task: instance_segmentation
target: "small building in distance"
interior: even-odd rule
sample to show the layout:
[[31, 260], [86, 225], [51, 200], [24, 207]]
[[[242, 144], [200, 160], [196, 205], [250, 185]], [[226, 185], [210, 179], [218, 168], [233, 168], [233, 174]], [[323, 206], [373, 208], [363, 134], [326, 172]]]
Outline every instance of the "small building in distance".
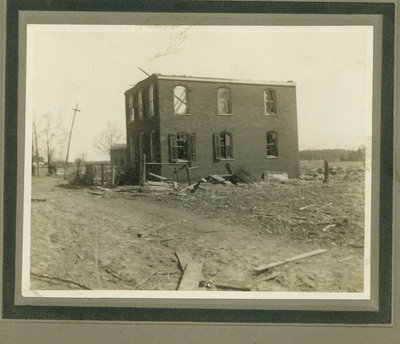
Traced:
[[110, 158], [111, 162], [114, 166], [119, 168], [123, 168], [127, 166], [127, 153], [126, 144], [124, 143], [120, 143], [118, 144], [114, 144], [110, 149]]
[[146, 170], [171, 179], [182, 174], [181, 180], [185, 180], [185, 169], [179, 169], [187, 164], [198, 168], [191, 170], [192, 178], [203, 177], [213, 174], [227, 174], [226, 163], [243, 168], [259, 179], [266, 171], [285, 172], [291, 177], [297, 177], [299, 172], [298, 131], [297, 122], [296, 85], [293, 81], [283, 82], [271, 82], [183, 76], [170, 76], [153, 74], [125, 92], [126, 106], [127, 157], [129, 165], [138, 176], [140, 159], [146, 154]]

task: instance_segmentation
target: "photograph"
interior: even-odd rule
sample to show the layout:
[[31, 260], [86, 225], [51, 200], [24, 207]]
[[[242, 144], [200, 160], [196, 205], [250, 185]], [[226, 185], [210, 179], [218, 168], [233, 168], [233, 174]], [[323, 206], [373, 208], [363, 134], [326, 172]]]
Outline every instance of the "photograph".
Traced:
[[129, 291], [130, 298], [144, 291], [171, 297], [190, 290], [200, 297], [293, 298], [342, 298], [369, 299], [371, 286], [371, 171], [374, 154], [372, 142], [373, 27], [368, 25], [302, 26], [166, 25], [93, 25], [27, 24], [26, 107], [25, 198], [30, 199], [24, 230], [22, 295], [46, 296], [46, 291], [64, 293], [103, 291], [118, 298], [118, 291]]

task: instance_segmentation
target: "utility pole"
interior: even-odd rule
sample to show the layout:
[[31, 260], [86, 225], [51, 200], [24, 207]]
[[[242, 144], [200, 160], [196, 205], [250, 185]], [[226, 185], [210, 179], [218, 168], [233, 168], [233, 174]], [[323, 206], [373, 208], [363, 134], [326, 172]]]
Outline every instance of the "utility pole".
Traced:
[[68, 143], [66, 159], [64, 167], [64, 181], [66, 178], [66, 172], [68, 161], [70, 145], [72, 133], [73, 128], [76, 114], [77, 112], [81, 112], [80, 111], [78, 108], [78, 104], [77, 103], [75, 109], [73, 109], [74, 113], [73, 117], [70, 131], [69, 135], [69, 139]]
[[37, 176], [41, 175], [40, 174], [39, 169], [39, 154], [37, 138], [37, 131], [35, 122], [33, 121], [34, 134], [35, 144], [35, 150], [36, 160], [37, 172]]

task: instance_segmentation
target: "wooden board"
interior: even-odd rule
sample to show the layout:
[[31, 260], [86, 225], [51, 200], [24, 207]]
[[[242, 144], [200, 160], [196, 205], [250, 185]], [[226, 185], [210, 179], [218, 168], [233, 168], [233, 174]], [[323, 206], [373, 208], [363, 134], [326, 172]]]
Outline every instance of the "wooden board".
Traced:
[[255, 268], [254, 269], [255, 272], [258, 273], [262, 272], [271, 268], [274, 267], [285, 264], [290, 262], [299, 260], [327, 252], [327, 250], [325, 249], [319, 249], [312, 251], [299, 255], [280, 261], [271, 263], [266, 265], [262, 265]]
[[219, 289], [230, 290], [246, 291], [250, 291], [251, 289], [249, 285], [241, 281], [229, 280], [227, 281], [214, 281], [213, 283], [215, 287]]
[[177, 257], [182, 270], [185, 270], [186, 267], [189, 262], [193, 261], [191, 256], [190, 255], [188, 251], [176, 251], [175, 254]]
[[167, 180], [167, 178], [150, 172], [148, 173], [149, 175], [164, 181], [165, 180]]
[[181, 282], [180, 282], [178, 290], [198, 290], [199, 284], [200, 278], [201, 280], [201, 274], [203, 265], [204, 264], [191, 261], [187, 265], [182, 278]]

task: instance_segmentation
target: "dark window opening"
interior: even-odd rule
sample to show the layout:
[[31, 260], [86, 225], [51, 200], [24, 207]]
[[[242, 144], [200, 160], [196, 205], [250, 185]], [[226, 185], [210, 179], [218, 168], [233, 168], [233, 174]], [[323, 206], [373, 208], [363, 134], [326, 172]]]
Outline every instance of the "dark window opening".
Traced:
[[169, 134], [170, 161], [173, 162], [186, 161], [190, 161], [195, 160], [196, 154], [196, 141], [195, 134], [179, 133], [175, 134]]
[[174, 113], [177, 114], [187, 114], [188, 107], [187, 96], [187, 91], [185, 87], [183, 86], [176, 86], [174, 89]]
[[267, 157], [277, 157], [279, 156], [278, 149], [278, 136], [276, 132], [275, 131], [271, 131], [266, 133], [266, 141]]
[[216, 160], [225, 159], [233, 159], [233, 138], [231, 133], [226, 131], [221, 132], [213, 134], [214, 148], [214, 156]]

